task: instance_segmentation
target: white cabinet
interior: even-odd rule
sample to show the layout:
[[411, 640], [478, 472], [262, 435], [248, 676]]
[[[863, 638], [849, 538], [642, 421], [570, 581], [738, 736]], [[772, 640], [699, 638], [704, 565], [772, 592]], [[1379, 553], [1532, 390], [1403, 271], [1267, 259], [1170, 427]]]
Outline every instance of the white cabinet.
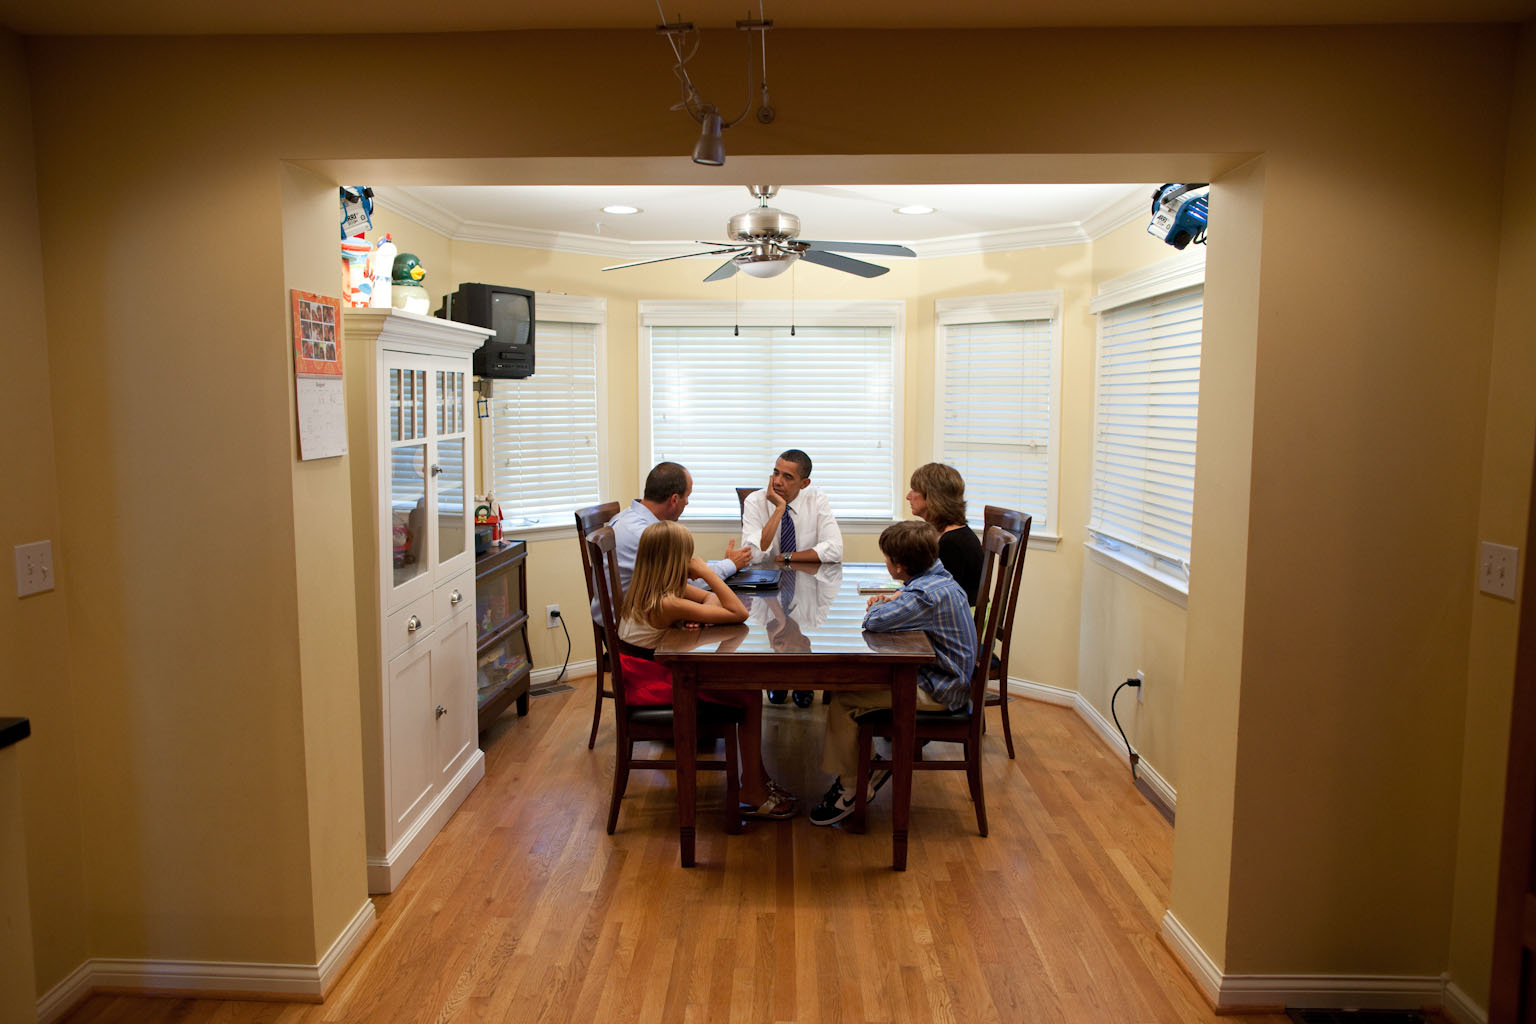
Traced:
[[474, 463], [471, 355], [490, 331], [393, 309], [344, 310], [344, 347], [353, 505], [369, 887], [371, 892], [391, 892], [484, 773], [484, 758], [477, 746], [472, 477]]

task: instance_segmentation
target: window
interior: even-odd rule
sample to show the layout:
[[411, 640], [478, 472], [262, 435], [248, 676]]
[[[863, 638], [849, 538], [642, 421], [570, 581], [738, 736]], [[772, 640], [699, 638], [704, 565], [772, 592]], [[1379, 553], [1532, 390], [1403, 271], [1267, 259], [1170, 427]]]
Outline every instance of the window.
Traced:
[[1197, 260], [1179, 257], [1105, 285], [1092, 307], [1099, 317], [1093, 470], [1089, 528], [1094, 546], [1147, 568], [1180, 591], [1187, 590], [1191, 538], [1202, 321], [1204, 256]]
[[1061, 337], [1060, 322], [1061, 292], [1051, 291], [939, 300], [936, 304], [935, 458], [955, 467], [965, 480], [968, 518], [979, 529], [987, 503], [1020, 510], [1032, 516], [1031, 537], [1056, 535]]
[[649, 428], [647, 467], [665, 459], [687, 466], [695, 484], [687, 517], [740, 518], [736, 486], [765, 485], [777, 454], [788, 448], [802, 448], [813, 458], [812, 482], [824, 488], [838, 517], [889, 519], [893, 516], [895, 474], [899, 461], [896, 443], [904, 304], [900, 302], [756, 302], [727, 302], [641, 302], [641, 419]]
[[601, 353], [605, 334], [605, 300], [541, 293], [536, 296], [535, 374], [523, 379], [495, 381], [486, 428], [482, 431], [483, 477], [512, 527], [570, 526], [574, 509], [598, 502], [603, 468], [599, 441], [603, 434]]

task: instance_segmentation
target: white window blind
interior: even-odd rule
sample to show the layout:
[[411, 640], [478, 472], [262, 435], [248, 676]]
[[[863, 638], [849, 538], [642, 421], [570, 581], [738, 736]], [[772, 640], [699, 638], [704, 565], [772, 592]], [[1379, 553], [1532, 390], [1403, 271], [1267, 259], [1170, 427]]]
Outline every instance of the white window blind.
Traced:
[[979, 529], [988, 503], [1019, 510], [1033, 516], [1033, 534], [1054, 534], [1056, 514], [1056, 454], [1059, 425], [1059, 292], [1004, 295], [940, 301], [936, 309], [939, 331], [938, 354], [941, 398], [936, 404], [939, 418], [935, 434], [938, 459], [955, 467], [965, 480], [968, 518]]
[[732, 303], [642, 303], [642, 324], [648, 347], [650, 464], [666, 460], [686, 465], [695, 482], [687, 517], [739, 518], [736, 486], [764, 486], [780, 451], [800, 447], [813, 459], [812, 481], [824, 489], [838, 517], [892, 517], [896, 423], [898, 303], [851, 303], [806, 312], [807, 302], [791, 322], [787, 303], [741, 303], [738, 329]]
[[1188, 577], [1191, 538], [1203, 301], [1203, 284], [1100, 308], [1093, 475], [1089, 529], [1110, 547], [1129, 548], [1159, 569]]
[[574, 509], [599, 502], [601, 472], [600, 345], [603, 334], [603, 301], [540, 294], [536, 296], [535, 373], [528, 378], [495, 381], [490, 407], [485, 478], [510, 527], [570, 526]]

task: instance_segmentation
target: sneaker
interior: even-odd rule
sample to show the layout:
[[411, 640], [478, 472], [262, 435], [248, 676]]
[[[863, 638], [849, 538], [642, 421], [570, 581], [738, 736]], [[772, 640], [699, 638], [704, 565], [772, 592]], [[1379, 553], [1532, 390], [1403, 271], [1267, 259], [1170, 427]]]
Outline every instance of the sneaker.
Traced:
[[827, 826], [839, 822], [853, 813], [855, 802], [854, 795], [843, 788], [840, 779], [835, 779], [819, 804], [811, 810], [808, 816], [812, 825]]
[[[867, 797], [867, 801], [873, 801], [880, 789], [890, 780], [891, 774], [890, 770], [885, 768], [872, 768], [869, 777]], [[876, 756], [873, 760], [880, 761], [884, 760]]]

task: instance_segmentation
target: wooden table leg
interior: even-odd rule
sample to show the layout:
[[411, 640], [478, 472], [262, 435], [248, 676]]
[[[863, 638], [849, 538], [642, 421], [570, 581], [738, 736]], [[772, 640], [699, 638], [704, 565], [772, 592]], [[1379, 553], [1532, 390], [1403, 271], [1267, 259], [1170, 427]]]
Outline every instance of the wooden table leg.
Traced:
[[906, 868], [915, 727], [916, 666], [904, 665], [892, 671], [892, 717], [893, 859], [892, 868], [903, 872]]
[[676, 763], [676, 779], [680, 827], [680, 854], [682, 867], [692, 867], [695, 863], [695, 834], [697, 758], [696, 739], [697, 677], [694, 669], [673, 665], [674, 739]]

